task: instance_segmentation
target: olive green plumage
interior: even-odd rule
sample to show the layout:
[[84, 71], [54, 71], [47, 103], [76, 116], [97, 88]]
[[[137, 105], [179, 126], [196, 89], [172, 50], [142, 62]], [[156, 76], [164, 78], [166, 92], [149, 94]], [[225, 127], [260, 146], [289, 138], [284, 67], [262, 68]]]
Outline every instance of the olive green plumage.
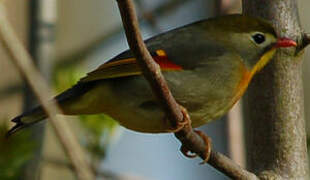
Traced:
[[[278, 47], [288, 47], [297, 45], [293, 40], [278, 38], [273, 28], [269, 23], [259, 19], [240, 15], [229, 15], [201, 21], [175, 29], [146, 40], [146, 44], [155, 61], [160, 65], [166, 80], [177, 102], [187, 109], [191, 117], [193, 127], [199, 126], [218, 118], [227, 112], [242, 95], [246, 89], [253, 75], [267, 64], [272, 57]], [[76, 85], [54, 98], [66, 115], [106, 113], [126, 127], [133, 130], [152, 133], [173, 132], [172, 128], [167, 122], [162, 108], [153, 94], [146, 80], [142, 77], [140, 68], [129, 50], [115, 57], [81, 79]], [[9, 133], [10, 134], [30, 124], [43, 120], [46, 116], [40, 106], [11, 120], [17, 124]]]

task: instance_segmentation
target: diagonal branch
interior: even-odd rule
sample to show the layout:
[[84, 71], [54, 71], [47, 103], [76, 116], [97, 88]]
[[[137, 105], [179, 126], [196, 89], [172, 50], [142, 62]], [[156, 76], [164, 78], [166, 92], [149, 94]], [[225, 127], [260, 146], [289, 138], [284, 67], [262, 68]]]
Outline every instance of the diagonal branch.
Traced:
[[177, 126], [178, 122], [183, 122], [183, 116], [178, 105], [172, 95], [160, 70], [159, 66], [153, 60], [146, 47], [141, 36], [140, 32], [138, 28], [138, 23], [134, 7], [131, 1], [125, 0], [118, 0], [118, 3], [122, 18], [127, 38], [128, 43], [132, 51], [137, 58], [137, 60], [141, 67], [144, 75], [151, 85], [154, 92], [161, 102], [167, 112], [170, 119], [173, 119], [173, 124]]
[[92, 174], [90, 169], [88, 165], [83, 151], [77, 141], [75, 137], [71, 132], [70, 128], [66, 122], [63, 117], [55, 118], [55, 114], [60, 111], [55, 104], [47, 99], [52, 96], [52, 95], [44, 81], [42, 77], [36, 69], [31, 60], [31, 58], [21, 43], [17, 38], [11, 26], [6, 17], [5, 9], [1, 3], [0, 6], [0, 31], [1, 39], [5, 47], [8, 51], [10, 56], [12, 57], [12, 61], [21, 74], [23, 75], [31, 86], [35, 94], [45, 110], [49, 118], [51, 124], [64, 149], [72, 163], [79, 179], [94, 179], [94, 175]]
[[[128, 43], [138, 62], [142, 68], [143, 74], [149, 82], [152, 87], [153, 91], [158, 98], [162, 104], [170, 120], [172, 125], [177, 125], [178, 123], [183, 121], [183, 116], [180, 107], [175, 100], [172, 95], [162, 74], [158, 65], [154, 62], [145, 45], [141, 36], [135, 11], [134, 6], [131, 0], [117, 0], [126, 34]], [[208, 163], [216, 168], [228, 176], [237, 179], [258, 179], [255, 175], [243, 169], [228, 158], [221, 154], [217, 152], [212, 151], [210, 158]], [[184, 146], [201, 157], [204, 161], [205, 157], [205, 144], [201, 137], [195, 133], [190, 125], [186, 125], [183, 129], [174, 134], [181, 142]]]

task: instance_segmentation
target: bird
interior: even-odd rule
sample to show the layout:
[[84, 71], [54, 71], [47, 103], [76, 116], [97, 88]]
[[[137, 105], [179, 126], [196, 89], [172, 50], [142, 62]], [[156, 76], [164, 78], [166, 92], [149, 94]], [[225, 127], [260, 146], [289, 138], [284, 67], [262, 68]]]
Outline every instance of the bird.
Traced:
[[[242, 96], [246, 90], [253, 76], [270, 62], [277, 49], [298, 46], [294, 40], [278, 36], [272, 25], [268, 22], [259, 18], [238, 14], [232, 14], [203, 20], [168, 31], [144, 41], [154, 61], [158, 64], [177, 103], [186, 108], [191, 118], [191, 123], [194, 128], [208, 123], [225, 115]], [[66, 115], [95, 114], [103, 113], [109, 115], [123, 126], [134, 131], [149, 133], [164, 133], [175, 132], [175, 130], [165, 117], [165, 112], [162, 106], [152, 92], [151, 88], [143, 76], [142, 71], [130, 49], [126, 50], [103, 64], [80, 79], [75, 85], [51, 99], [58, 104], [62, 113]], [[25, 112], [11, 120], [15, 124], [8, 132], [9, 136], [20, 130], [48, 118], [42, 107], [39, 105]]]

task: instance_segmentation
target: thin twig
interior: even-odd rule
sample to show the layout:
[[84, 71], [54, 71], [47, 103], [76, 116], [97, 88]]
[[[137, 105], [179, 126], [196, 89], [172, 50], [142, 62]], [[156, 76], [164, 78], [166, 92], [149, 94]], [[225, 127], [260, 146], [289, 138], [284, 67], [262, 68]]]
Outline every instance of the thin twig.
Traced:
[[295, 55], [301, 52], [303, 52], [301, 51], [310, 44], [310, 34], [308, 33], [303, 33], [300, 40], [302, 42], [298, 43], [298, 48], [297, 46]]
[[52, 97], [52, 94], [46, 84], [44, 80], [33, 64], [29, 55], [16, 36], [11, 25], [6, 18], [5, 9], [1, 3], [0, 6], [0, 32], [3, 43], [7, 49], [11, 57], [12, 61], [21, 74], [23, 75], [31, 86], [35, 94], [45, 110], [49, 118], [51, 124], [64, 149], [72, 163], [79, 179], [94, 179], [94, 176], [91, 171], [86, 161], [84, 153], [82, 149], [78, 143], [75, 136], [72, 133], [67, 123], [63, 117], [55, 118], [55, 115], [58, 114], [59, 110], [54, 102], [49, 101], [48, 97]]
[[[169, 118], [172, 122], [172, 124], [176, 124], [183, 121], [183, 116], [179, 106], [176, 102], [171, 93], [162, 74], [158, 65], [154, 62], [145, 45], [141, 36], [135, 11], [134, 6], [131, 0], [117, 0], [126, 34], [128, 43], [137, 60], [141, 66], [143, 71], [144, 75], [151, 85], [154, 93], [155, 93], [164, 107]], [[213, 151], [209, 160], [208, 163], [220, 170], [225, 174], [230, 177], [237, 179], [258, 179], [255, 175], [243, 169], [228, 158], [221, 154]], [[201, 157], [203, 159], [205, 159], [205, 144], [203, 140], [192, 130], [191, 126], [186, 126], [175, 134], [184, 146]]]
[[150, 83], [155, 93], [163, 105], [168, 114], [169, 118], [173, 119], [173, 124], [177, 126], [178, 122], [183, 122], [183, 116], [178, 105], [172, 95], [165, 81], [158, 65], [154, 62], [145, 45], [138, 29], [138, 23], [134, 7], [131, 1], [125, 0], [118, 0], [118, 3], [123, 21], [128, 43], [132, 51], [137, 58], [138, 63], [142, 66], [143, 73]]

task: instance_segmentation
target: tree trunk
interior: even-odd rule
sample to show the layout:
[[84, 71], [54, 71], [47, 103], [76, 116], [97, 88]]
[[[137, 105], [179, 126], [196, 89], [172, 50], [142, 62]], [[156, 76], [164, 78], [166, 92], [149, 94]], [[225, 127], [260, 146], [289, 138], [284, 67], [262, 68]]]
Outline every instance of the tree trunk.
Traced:
[[[51, 61], [53, 60], [54, 56], [54, 46], [53, 48], [54, 41], [54, 37], [56, 9], [55, 0], [34, 0], [29, 2], [29, 20], [30, 24], [29, 33], [29, 53], [30, 53], [39, 69], [47, 80], [51, 79], [50, 78]], [[45, 122], [32, 127], [32, 133], [31, 139], [36, 143], [37, 147], [33, 153], [33, 157], [30, 161], [26, 163], [21, 179], [29, 180], [40, 179], [41, 161], [43, 142], [44, 138]], [[30, 87], [27, 84], [24, 93], [24, 109], [28, 110], [38, 103], [34, 101], [35, 97]]]
[[[42, 147], [44, 136], [44, 127], [45, 123], [40, 124], [31, 128], [31, 138], [34, 143], [35, 141], [36, 147], [37, 147], [33, 153], [32, 159], [25, 164], [23, 169], [23, 173], [19, 179], [31, 180], [32, 179], [39, 179], [40, 173], [40, 160], [42, 153]], [[29, 9], [29, 41], [28, 45], [29, 49], [29, 52], [31, 55], [35, 60], [34, 64], [38, 64], [37, 52], [38, 42], [37, 40], [38, 28], [37, 16], [38, 12], [38, 0], [34, 0], [30, 2], [28, 7]], [[24, 111], [26, 111], [30, 109], [35, 105], [38, 103], [34, 100], [36, 99], [30, 88], [27, 83], [24, 83], [24, 92], [23, 90], [24, 96]]]
[[[264, 70], [255, 77], [249, 87], [244, 105], [246, 110], [247, 161], [249, 169], [258, 174], [261, 178], [266, 179], [274, 178], [279, 179], [308, 179], [308, 167], [305, 126], [304, 113], [304, 108], [303, 89], [301, 73], [302, 73], [302, 52], [295, 56], [295, 49], [291, 48], [289, 50], [285, 49], [278, 51], [273, 60]], [[271, 1], [263, 0], [243, 0], [243, 10], [244, 14], [262, 17], [270, 21], [274, 26], [278, 34], [282, 37], [288, 37], [294, 39], [301, 44], [303, 36], [300, 25], [297, 7], [297, 1], [293, 0], [275, 0]]]

